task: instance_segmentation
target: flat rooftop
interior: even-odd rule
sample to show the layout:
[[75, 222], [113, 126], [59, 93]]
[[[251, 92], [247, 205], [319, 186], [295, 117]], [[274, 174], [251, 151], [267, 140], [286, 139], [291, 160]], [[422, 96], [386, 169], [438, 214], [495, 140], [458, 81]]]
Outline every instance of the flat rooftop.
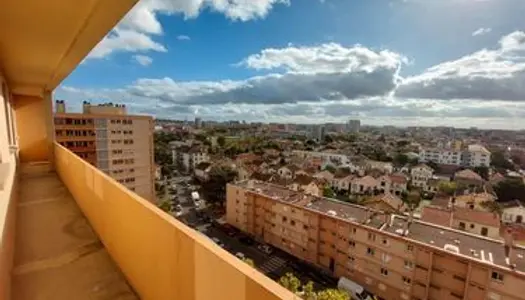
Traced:
[[[454, 245], [460, 254], [475, 259], [499, 266], [508, 268], [505, 255], [504, 245], [503, 241], [500, 241], [437, 225], [416, 220], [414, 220], [408, 229], [407, 238], [440, 248], [445, 250], [445, 245]], [[516, 265], [516, 270], [523, 272], [525, 271], [525, 249], [519, 247], [515, 247], [511, 255], [511, 262]], [[395, 216], [391, 226], [385, 226], [384, 230], [391, 233], [400, 234], [404, 231], [406, 221], [406, 217]]]
[[[403, 235], [407, 220], [406, 216], [393, 215], [391, 219], [387, 214], [361, 206], [332, 199], [314, 196], [291, 190], [285, 187], [258, 181], [245, 181], [236, 184], [236, 185], [279, 201], [307, 208], [325, 215], [347, 220], [397, 235]], [[511, 269], [506, 260], [503, 240], [497, 240], [446, 227], [420, 221], [414, 220], [405, 236], [406, 239], [424, 243], [430, 246], [442, 249], [452, 253], [457, 249], [458, 253], [464, 256], [501, 267]], [[515, 266], [515, 271], [525, 272], [525, 248], [516, 245], [512, 251], [510, 260]], [[452, 248], [455, 250], [447, 250]], [[446, 250], [445, 245], [448, 245]]]

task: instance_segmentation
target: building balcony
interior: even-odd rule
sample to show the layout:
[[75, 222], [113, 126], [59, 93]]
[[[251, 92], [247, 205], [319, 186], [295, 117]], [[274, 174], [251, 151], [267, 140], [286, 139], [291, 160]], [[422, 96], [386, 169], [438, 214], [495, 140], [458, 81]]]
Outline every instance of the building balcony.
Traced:
[[123, 299], [251, 299], [300, 299], [276, 283], [205, 238], [118, 183], [65, 148], [54, 143], [54, 163], [33, 163], [21, 165], [17, 169], [14, 160], [3, 172], [3, 183], [0, 187], [0, 227], [2, 231], [0, 258], [0, 299], [30, 300], [35, 299]]

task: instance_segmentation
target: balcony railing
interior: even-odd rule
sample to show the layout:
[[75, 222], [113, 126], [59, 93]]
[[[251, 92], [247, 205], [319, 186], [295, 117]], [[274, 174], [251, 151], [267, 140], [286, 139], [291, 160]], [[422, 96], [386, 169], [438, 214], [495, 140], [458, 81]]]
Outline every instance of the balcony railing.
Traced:
[[97, 234], [108, 252], [139, 296], [143, 299], [224, 299], [247, 300], [300, 299], [248, 265], [242, 262], [195, 231], [166, 214], [149, 202], [130, 191], [65, 148], [55, 143], [55, 166], [60, 178], [71, 194]]

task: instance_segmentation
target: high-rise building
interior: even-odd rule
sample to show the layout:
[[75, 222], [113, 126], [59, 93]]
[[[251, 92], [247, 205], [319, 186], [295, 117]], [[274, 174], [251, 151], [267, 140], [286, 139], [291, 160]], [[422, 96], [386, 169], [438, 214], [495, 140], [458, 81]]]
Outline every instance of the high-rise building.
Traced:
[[149, 116], [133, 115], [128, 115], [125, 105], [111, 104], [92, 105], [84, 100], [82, 113], [67, 113], [64, 100], [56, 100], [55, 105], [56, 112], [54, 116], [55, 136], [58, 143], [64, 146], [91, 164], [95, 166], [134, 192], [151, 201], [155, 201], [154, 185], [153, 138], [153, 129], [154, 125], [153, 118]]
[[336, 277], [345, 277], [361, 285], [370, 292], [386, 300], [411, 299], [510, 299], [514, 300], [523, 299], [523, 284], [525, 268], [525, 248], [514, 244], [512, 231], [503, 232], [501, 240], [480, 236], [467, 232], [416, 220], [411, 216], [391, 214], [348, 203], [311, 195], [267, 183], [250, 180], [227, 185], [227, 222], [258, 240], [272, 245], [322, 269]]
[[348, 121], [347, 126], [347, 131], [350, 132], [355, 133], [360, 131], [360, 127], [361, 123], [360, 120], [354, 119], [352, 119]]
[[202, 126], [202, 119], [198, 117], [196, 117], [194, 121], [194, 124], [196, 128], [201, 128]]

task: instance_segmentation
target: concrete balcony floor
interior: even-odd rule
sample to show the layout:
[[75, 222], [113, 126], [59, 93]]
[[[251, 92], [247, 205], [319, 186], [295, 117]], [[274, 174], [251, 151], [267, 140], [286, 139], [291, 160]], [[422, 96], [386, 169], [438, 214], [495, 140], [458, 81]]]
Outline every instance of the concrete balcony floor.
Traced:
[[139, 299], [109, 255], [68, 191], [55, 173], [45, 167], [23, 168], [19, 183], [19, 194], [16, 221], [16, 243], [12, 282], [12, 299], [17, 300], [47, 300], [74, 299], [78, 300], [113, 299], [126, 300]]

